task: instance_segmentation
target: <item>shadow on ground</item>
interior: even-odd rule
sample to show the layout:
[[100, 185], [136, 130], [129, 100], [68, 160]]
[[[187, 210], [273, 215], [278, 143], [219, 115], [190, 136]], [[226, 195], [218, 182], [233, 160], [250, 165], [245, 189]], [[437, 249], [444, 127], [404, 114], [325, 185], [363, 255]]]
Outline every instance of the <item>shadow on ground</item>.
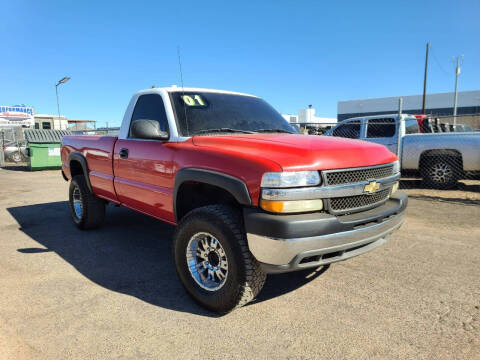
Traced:
[[[174, 227], [128, 209], [111, 206], [107, 207], [106, 222], [102, 228], [90, 231], [82, 231], [76, 228], [71, 221], [67, 202], [54, 202], [26, 206], [12, 207], [7, 209], [20, 225], [19, 229], [43, 246], [38, 248], [25, 248], [17, 250], [26, 256], [41, 256], [46, 252], [55, 252], [82, 274], [95, 283], [112, 291], [130, 295], [154, 305], [178, 311], [213, 317], [217, 316], [205, 310], [190, 299], [183, 289], [177, 277], [173, 261], [171, 241]], [[325, 271], [326, 267], [320, 270], [269, 276], [266, 286], [256, 301], [262, 302], [295, 290], [313, 280]]]
[[417, 190], [432, 190], [428, 192], [422, 192], [418, 194], [413, 193], [409, 193], [409, 198], [414, 199], [430, 201], [436, 201], [470, 205], [480, 205], [480, 200], [465, 198], [465, 193], [471, 192], [472, 193], [480, 193], [480, 183], [469, 184], [460, 181], [454, 188], [446, 190], [433, 189], [427, 185], [420, 179], [402, 179], [400, 182], [400, 189]]
[[1, 167], [1, 169], [11, 171], [30, 171], [27, 165], [25, 164], [20, 163], [16, 164], [17, 163], [12, 163], [8, 164], [8, 163], [4, 165], [6, 166]]
[[437, 201], [442, 202], [455, 203], [465, 205], [476, 205], [476, 206], [480, 205], [480, 200], [470, 199], [451, 197], [436, 196], [420, 195], [408, 194], [409, 199], [414, 199], [428, 201]]
[[[436, 190], [426, 184], [420, 179], [401, 179], [400, 184], [400, 189], [417, 189]], [[457, 186], [449, 190], [449, 191], [472, 192], [480, 192], [480, 184], [467, 184], [460, 181]], [[441, 191], [440, 189], [435, 191]]]

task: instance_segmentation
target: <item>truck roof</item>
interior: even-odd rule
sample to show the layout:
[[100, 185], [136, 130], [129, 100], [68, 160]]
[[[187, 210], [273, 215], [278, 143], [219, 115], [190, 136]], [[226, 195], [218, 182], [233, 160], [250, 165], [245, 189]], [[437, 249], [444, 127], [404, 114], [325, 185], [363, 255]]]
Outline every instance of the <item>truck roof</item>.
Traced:
[[[356, 117], [349, 118], [341, 121], [339, 124], [347, 121], [354, 120], [358, 120], [367, 118], [369, 119], [373, 119], [389, 117], [398, 117], [398, 113], [391, 113], [387, 114], [369, 115], [367, 115]], [[403, 113], [400, 115], [405, 116], [415, 117], [414, 116], [414, 115], [407, 113]]]
[[183, 87], [179, 87], [175, 85], [173, 85], [169, 87], [159, 87], [142, 90], [137, 93], [141, 93], [150, 92], [153, 90], [163, 90], [169, 92], [205, 92], [220, 93], [229, 94], [240, 95], [244, 96], [257, 97], [257, 96], [249, 94], [224, 90], [214, 89], [203, 88]]

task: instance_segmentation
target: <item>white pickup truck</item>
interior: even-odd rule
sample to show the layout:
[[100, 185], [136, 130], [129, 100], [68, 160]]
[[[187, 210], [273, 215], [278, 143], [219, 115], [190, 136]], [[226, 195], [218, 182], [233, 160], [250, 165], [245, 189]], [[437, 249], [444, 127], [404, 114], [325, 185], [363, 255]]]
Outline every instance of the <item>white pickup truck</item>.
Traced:
[[424, 180], [429, 186], [442, 189], [452, 188], [460, 179], [480, 174], [480, 133], [476, 132], [432, 133], [423, 134], [419, 132], [417, 119], [413, 115], [401, 114], [390, 114], [352, 118], [343, 121], [328, 131], [325, 135], [344, 137], [368, 141], [384, 145], [392, 152], [398, 155], [401, 165], [402, 171], [418, 171]]

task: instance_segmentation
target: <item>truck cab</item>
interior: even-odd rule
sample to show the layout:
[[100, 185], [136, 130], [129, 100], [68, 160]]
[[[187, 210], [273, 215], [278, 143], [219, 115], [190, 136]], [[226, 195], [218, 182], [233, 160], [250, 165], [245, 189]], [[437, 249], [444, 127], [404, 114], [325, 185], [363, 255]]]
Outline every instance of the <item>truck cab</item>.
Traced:
[[398, 138], [408, 134], [416, 134], [420, 132], [416, 116], [406, 115], [390, 114], [388, 115], [382, 115], [363, 117], [359, 117], [345, 120], [340, 124], [329, 130], [325, 135], [345, 137], [373, 142], [385, 146], [393, 153], [398, 154]]

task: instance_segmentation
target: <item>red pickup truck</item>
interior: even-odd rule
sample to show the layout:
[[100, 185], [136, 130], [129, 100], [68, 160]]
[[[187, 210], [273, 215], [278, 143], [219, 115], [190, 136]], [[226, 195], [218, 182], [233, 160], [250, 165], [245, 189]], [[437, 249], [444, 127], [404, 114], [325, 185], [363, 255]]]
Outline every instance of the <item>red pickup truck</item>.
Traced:
[[301, 135], [284, 120], [282, 116], [263, 100], [252, 95], [216, 90], [171, 87], [148, 89], [135, 94], [128, 105], [118, 137], [102, 136], [64, 136], [61, 152], [63, 177], [70, 181], [69, 202], [73, 221], [81, 230], [99, 227], [104, 220], [106, 204], [111, 203], [125, 206], [177, 226], [174, 236], [174, 257], [178, 276], [186, 290], [195, 300], [210, 310], [225, 313], [252, 300], [260, 292], [268, 273], [286, 272], [315, 267], [347, 259], [371, 250], [385, 243], [392, 232], [402, 225], [407, 202], [407, 196], [398, 189], [400, 171], [396, 156], [381, 145], [343, 138]]

